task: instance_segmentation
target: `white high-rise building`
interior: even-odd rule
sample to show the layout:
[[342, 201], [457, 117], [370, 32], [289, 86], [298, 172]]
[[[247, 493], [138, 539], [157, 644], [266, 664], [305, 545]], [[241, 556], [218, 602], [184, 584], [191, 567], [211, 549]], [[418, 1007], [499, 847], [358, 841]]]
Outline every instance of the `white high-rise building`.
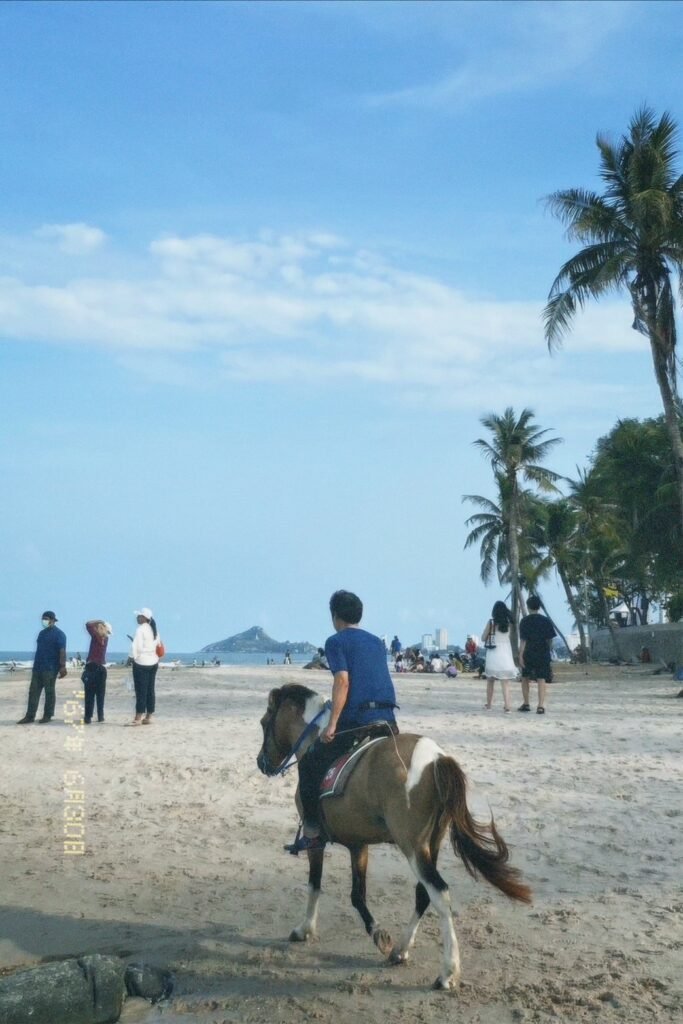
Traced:
[[431, 651], [434, 647], [434, 643], [433, 634], [425, 633], [422, 637], [422, 650]]
[[437, 650], [442, 651], [446, 651], [448, 646], [448, 633], [446, 628], [435, 628], [435, 641]]

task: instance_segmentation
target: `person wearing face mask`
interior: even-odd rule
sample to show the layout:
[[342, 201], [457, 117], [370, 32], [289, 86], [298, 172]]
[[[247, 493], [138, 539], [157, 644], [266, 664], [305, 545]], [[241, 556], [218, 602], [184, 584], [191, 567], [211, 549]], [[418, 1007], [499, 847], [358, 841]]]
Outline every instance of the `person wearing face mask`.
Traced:
[[29, 691], [26, 715], [17, 724], [23, 725], [35, 722], [42, 691], [45, 691], [43, 717], [38, 721], [42, 724], [49, 723], [54, 716], [56, 700], [56, 678], [63, 678], [67, 675], [66, 662], [66, 636], [56, 625], [57, 619], [54, 611], [44, 611], [42, 618], [42, 630], [38, 635]]

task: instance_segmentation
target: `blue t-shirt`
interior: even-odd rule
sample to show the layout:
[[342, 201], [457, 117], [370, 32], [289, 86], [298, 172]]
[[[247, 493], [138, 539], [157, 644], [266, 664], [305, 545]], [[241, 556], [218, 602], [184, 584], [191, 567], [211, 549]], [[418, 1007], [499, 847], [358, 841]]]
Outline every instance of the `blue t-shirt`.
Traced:
[[[346, 728], [381, 720], [395, 721], [396, 695], [387, 664], [386, 650], [382, 639], [362, 629], [353, 627], [337, 632], [326, 641], [325, 652], [330, 670], [334, 673], [345, 670], [349, 676], [349, 690], [347, 700], [338, 722], [338, 728]], [[369, 703], [380, 706], [368, 707]]]
[[37, 644], [33, 667], [37, 671], [58, 671], [60, 667], [60, 650], [66, 649], [66, 636], [56, 625], [42, 629], [37, 638]]

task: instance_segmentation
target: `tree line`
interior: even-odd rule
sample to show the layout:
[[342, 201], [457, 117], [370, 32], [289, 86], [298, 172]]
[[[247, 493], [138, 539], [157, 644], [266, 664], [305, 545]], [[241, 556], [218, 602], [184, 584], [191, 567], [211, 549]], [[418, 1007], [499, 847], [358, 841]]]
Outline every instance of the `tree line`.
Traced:
[[609, 616], [608, 598], [619, 595], [643, 620], [652, 601], [665, 604], [673, 621], [683, 616], [683, 410], [678, 389], [676, 295], [683, 299], [683, 175], [676, 170], [677, 124], [667, 112], [658, 118], [645, 106], [634, 115], [625, 134], [614, 142], [601, 132], [597, 137], [603, 193], [583, 188], [563, 189], [546, 198], [548, 209], [566, 225], [568, 238], [582, 246], [561, 268], [551, 286], [544, 313], [545, 337], [551, 351], [562, 342], [580, 308], [612, 291], [628, 294], [633, 314], [632, 327], [647, 339], [664, 413], [654, 420], [621, 419], [608, 434], [598, 440], [585, 470], [577, 468], [576, 479], [562, 478], [544, 464], [560, 440], [535, 423], [533, 411], [493, 413], [481, 418], [490, 435], [474, 442], [494, 470], [495, 497], [465, 495], [479, 510], [469, 518], [466, 546], [480, 544], [481, 579], [509, 585], [514, 624], [525, 610], [524, 594], [536, 590], [553, 570], [558, 574], [579, 633], [582, 656], [588, 658], [587, 621], [610, 627], [617, 656], [621, 657], [618, 632]]
[[465, 521], [469, 529], [465, 547], [479, 545], [482, 579], [486, 584], [495, 580], [509, 591], [514, 623], [526, 612], [526, 595], [533, 592], [542, 598], [543, 583], [556, 572], [579, 634], [581, 658], [590, 656], [586, 623], [611, 628], [617, 657], [621, 656], [618, 630], [610, 617], [611, 602], [624, 600], [639, 621], [645, 622], [649, 605], [654, 602], [666, 606], [673, 621], [683, 616], [683, 533], [680, 522], [674, 459], [664, 418], [620, 420], [608, 434], [598, 440], [586, 468], [578, 468], [575, 478], [563, 477], [543, 464], [561, 440], [539, 427], [531, 410], [507, 408], [502, 415], [490, 414], [481, 419], [489, 435], [473, 442], [492, 465], [495, 496], [464, 495], [478, 510]]

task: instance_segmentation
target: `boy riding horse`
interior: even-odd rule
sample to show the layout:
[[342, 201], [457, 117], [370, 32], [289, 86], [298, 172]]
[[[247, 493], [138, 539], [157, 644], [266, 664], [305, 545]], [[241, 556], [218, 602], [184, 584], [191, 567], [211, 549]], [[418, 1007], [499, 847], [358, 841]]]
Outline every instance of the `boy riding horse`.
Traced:
[[362, 601], [352, 592], [338, 590], [330, 598], [330, 610], [335, 633], [326, 641], [325, 653], [329, 667], [333, 674], [332, 707], [328, 724], [298, 764], [300, 796], [303, 810], [303, 833], [288, 849], [295, 854], [301, 851], [321, 849], [327, 840], [321, 834], [318, 804], [321, 783], [330, 765], [365, 737], [398, 733], [394, 712], [396, 705], [394, 686], [388, 669], [385, 645], [381, 639], [358, 627], [363, 613]]

